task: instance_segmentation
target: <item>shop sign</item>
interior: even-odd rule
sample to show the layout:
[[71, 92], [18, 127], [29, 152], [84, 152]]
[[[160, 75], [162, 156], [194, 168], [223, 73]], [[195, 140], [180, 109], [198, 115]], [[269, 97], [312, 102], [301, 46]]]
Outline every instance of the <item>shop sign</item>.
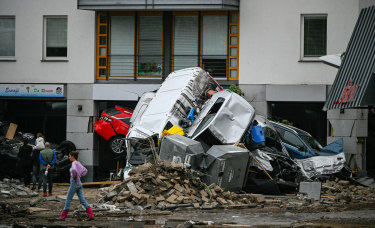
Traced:
[[0, 97], [64, 97], [64, 85], [60, 84], [0, 84]]

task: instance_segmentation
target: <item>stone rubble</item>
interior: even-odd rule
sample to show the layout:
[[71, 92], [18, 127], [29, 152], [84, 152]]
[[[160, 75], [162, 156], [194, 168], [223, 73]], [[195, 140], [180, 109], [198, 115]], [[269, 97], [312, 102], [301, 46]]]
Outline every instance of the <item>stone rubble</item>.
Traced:
[[26, 187], [24, 187], [20, 180], [16, 179], [10, 179], [4, 178], [0, 183], [0, 199], [21, 197], [25, 198], [38, 196], [38, 193], [37, 193]]
[[354, 185], [350, 183], [350, 181], [345, 180], [341, 180], [337, 178], [334, 180], [328, 180], [324, 183], [322, 183], [322, 194], [333, 201], [343, 203], [353, 203], [368, 202], [375, 201], [375, 187], [366, 187], [359, 185]]
[[197, 175], [193, 175], [188, 171], [185, 170], [181, 164], [172, 163], [167, 161], [163, 161], [158, 165], [154, 165], [150, 163], [145, 164], [132, 169], [129, 174], [131, 176], [123, 182], [109, 187], [100, 189], [98, 196], [98, 203], [108, 203], [120, 207], [128, 207], [141, 206], [145, 208], [150, 208], [154, 207], [161, 208], [169, 208], [183, 206], [190, 206], [195, 208], [199, 208], [207, 209], [219, 206], [235, 206], [254, 205], [259, 201], [255, 195], [251, 194], [237, 194], [233, 192], [226, 191], [215, 184], [208, 186], [203, 183]]

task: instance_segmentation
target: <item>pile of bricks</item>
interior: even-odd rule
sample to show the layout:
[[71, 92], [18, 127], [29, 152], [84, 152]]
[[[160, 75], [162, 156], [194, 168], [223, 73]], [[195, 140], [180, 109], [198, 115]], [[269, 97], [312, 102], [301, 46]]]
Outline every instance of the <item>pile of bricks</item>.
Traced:
[[102, 200], [100, 201], [109, 203], [119, 207], [146, 206], [156, 206], [160, 207], [174, 205], [190, 205], [196, 207], [210, 207], [222, 205], [249, 205], [254, 203], [258, 199], [254, 195], [248, 194], [238, 194], [227, 191], [214, 184], [208, 186], [201, 182], [200, 178], [186, 170], [179, 164], [164, 161], [157, 165], [149, 163], [134, 168], [129, 172], [130, 177], [123, 182], [115, 185], [110, 186], [107, 190], [98, 195]]
[[375, 188], [371, 187], [366, 187], [358, 185], [352, 185], [349, 181], [343, 180], [337, 178], [334, 180], [329, 180], [322, 184], [322, 194], [325, 195], [338, 202], [347, 203], [352, 203], [367, 202], [371, 201], [375, 202]]

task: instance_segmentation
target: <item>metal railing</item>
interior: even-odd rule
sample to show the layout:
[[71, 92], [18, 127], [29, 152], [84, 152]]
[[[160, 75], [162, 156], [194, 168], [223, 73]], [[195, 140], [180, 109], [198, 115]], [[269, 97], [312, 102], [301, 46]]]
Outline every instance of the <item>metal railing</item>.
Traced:
[[210, 75], [216, 78], [229, 78], [228, 68], [229, 66], [229, 61], [226, 55], [173, 55], [168, 59], [166, 60], [164, 55], [115, 55], [113, 54], [108, 56], [108, 79], [120, 78], [122, 77], [137, 78], [135, 77], [159, 78], [163, 77], [163, 74], [168, 75], [170, 72], [186, 68], [199, 66], [211, 74]]

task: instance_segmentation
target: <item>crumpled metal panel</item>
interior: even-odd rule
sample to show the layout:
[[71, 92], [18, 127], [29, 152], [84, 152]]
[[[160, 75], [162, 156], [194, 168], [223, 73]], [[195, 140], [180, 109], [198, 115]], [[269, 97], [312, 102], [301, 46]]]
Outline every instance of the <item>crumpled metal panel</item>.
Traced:
[[329, 156], [316, 156], [304, 159], [296, 159], [296, 162], [300, 168], [304, 171], [306, 176], [309, 178], [315, 177], [321, 175], [338, 173], [339, 172], [344, 168], [345, 162], [346, 161], [344, 153], [340, 153], [340, 154]]
[[[243, 98], [237, 94], [229, 90], [226, 90], [215, 93], [212, 97], [204, 106], [202, 111], [199, 115], [195, 123], [191, 128], [188, 135], [193, 137], [193, 139], [197, 138], [203, 132], [208, 129], [214, 136], [217, 139], [223, 144], [234, 144], [240, 141], [241, 138], [249, 127], [255, 115], [255, 111], [253, 107]], [[224, 101], [219, 110], [215, 115], [211, 122], [205, 127], [200, 129], [200, 132], [195, 132], [199, 127], [199, 125], [202, 121], [205, 118], [209, 115], [211, 109], [215, 103], [219, 98], [224, 99]]]
[[[271, 161], [274, 159], [272, 158], [265, 153], [258, 149], [255, 150], [251, 152], [252, 155], [250, 161], [250, 167], [257, 167], [261, 171], [263, 166], [263, 168], [271, 173], [273, 170], [273, 168], [270, 162]], [[257, 161], [260, 162], [258, 165]], [[262, 167], [258, 166], [260, 164]], [[258, 160], [256, 161], [255, 162], [255, 159]]]

